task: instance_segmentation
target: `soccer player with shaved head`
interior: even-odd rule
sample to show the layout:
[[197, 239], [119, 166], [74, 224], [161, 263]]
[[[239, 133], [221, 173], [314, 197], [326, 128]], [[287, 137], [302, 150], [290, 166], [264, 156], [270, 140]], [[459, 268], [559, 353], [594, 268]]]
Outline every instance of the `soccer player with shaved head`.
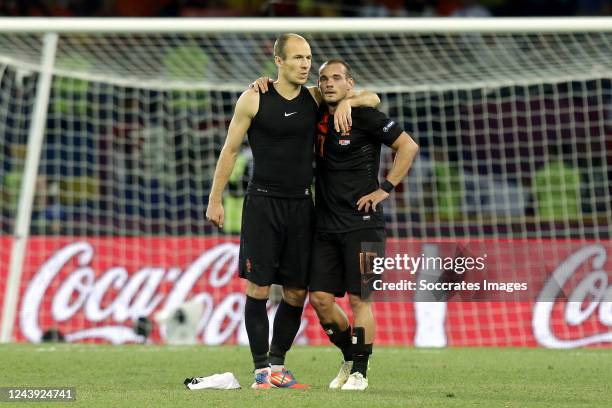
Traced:
[[[253, 174], [248, 186], [243, 208], [240, 243], [240, 276], [247, 280], [245, 311], [245, 323], [255, 370], [255, 380], [251, 388], [264, 389], [273, 387], [304, 388], [285, 367], [285, 357], [299, 330], [309, 277], [310, 250], [314, 229], [314, 209], [310, 188], [313, 178], [314, 143], [317, 118], [321, 95], [316, 87], [308, 88], [304, 86], [308, 79], [312, 61], [311, 49], [307, 41], [297, 34], [282, 34], [276, 41], [274, 47], [274, 59], [279, 75], [264, 94], [253, 87], [242, 94], [237, 101], [224, 146], [217, 164], [207, 210], [206, 218], [219, 227], [223, 227], [224, 217], [222, 195], [233, 168], [244, 138], [247, 133], [253, 156]], [[375, 94], [362, 93], [346, 99], [338, 108], [341, 112], [336, 125], [339, 129], [346, 130], [352, 106], [376, 106], [380, 101]], [[268, 341], [269, 327], [266, 305], [272, 283], [283, 286], [283, 298], [274, 317], [272, 342]]]

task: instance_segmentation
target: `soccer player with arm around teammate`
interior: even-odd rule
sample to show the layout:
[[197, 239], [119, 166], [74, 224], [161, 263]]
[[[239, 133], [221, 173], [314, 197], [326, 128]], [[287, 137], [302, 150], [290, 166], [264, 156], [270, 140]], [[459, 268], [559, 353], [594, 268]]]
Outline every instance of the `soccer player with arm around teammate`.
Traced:
[[[381, 203], [406, 175], [419, 148], [412, 138], [393, 120], [374, 108], [356, 108], [352, 110], [352, 126], [348, 133], [337, 132], [333, 126], [333, 118], [339, 105], [355, 85], [349, 66], [343, 60], [333, 59], [323, 64], [319, 71], [319, 87], [328, 108], [319, 120], [316, 145], [317, 165], [316, 190], [316, 229], [312, 252], [311, 273], [309, 282], [310, 300], [328, 337], [343, 353], [344, 361], [337, 376], [330, 382], [330, 389], [364, 390], [368, 387], [367, 370], [375, 334], [375, 321], [369, 300], [371, 293], [371, 281], [360, 258], [368, 259], [363, 252], [374, 252], [378, 256], [383, 257], [386, 237], [384, 218]], [[395, 152], [394, 163], [386, 179], [380, 185], [378, 179], [381, 144], [389, 145]], [[352, 330], [345, 312], [335, 303], [335, 297], [342, 297], [348, 292], [353, 318]]]
[[[309, 43], [298, 34], [282, 34], [274, 45], [274, 57], [279, 76], [267, 94], [261, 94], [251, 89], [246, 91], [239, 97], [228, 130], [227, 138], [216, 167], [206, 218], [218, 227], [223, 227], [224, 215], [222, 195], [236, 161], [242, 142], [247, 134], [253, 154], [254, 169], [244, 202], [240, 241], [240, 276], [247, 280], [245, 311], [245, 323], [255, 370], [255, 381], [251, 388], [264, 389], [273, 387], [304, 388], [284, 366], [285, 356], [299, 330], [308, 280], [310, 253], [314, 223], [314, 210], [310, 192], [313, 175], [313, 148], [318, 107], [317, 94], [303, 86], [307, 81], [312, 59]], [[283, 298], [274, 317], [272, 343], [268, 342], [269, 327], [266, 304], [271, 284], [283, 285]], [[360, 98], [374, 107], [379, 101], [377, 96], [365, 95]]]

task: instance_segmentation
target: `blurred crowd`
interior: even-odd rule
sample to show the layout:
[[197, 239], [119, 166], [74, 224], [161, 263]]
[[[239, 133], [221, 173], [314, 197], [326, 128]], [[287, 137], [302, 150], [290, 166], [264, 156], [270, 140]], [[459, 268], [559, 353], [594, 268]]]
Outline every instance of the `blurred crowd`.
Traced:
[[115, 0], [1, 0], [0, 5], [0, 15], [7, 16], [100, 17], [255, 17], [433, 17], [541, 16], [597, 16], [612, 14], [612, 0], [331, 0], [325, 1], [307, 0]]
[[[612, 85], [609, 79], [570, 82], [524, 94], [522, 88], [498, 90], [502, 100], [517, 99], [517, 104], [493, 103], [483, 94], [451, 92], [445, 95], [446, 103], [441, 105], [434, 94], [424, 103], [409, 108], [417, 113], [412, 119], [404, 116], [404, 126], [414, 131], [422, 150], [406, 183], [398, 187], [390, 213], [395, 236], [497, 235], [509, 234], [570, 237], [609, 236], [612, 154], [612, 139], [604, 137], [612, 124]], [[128, 89], [79, 79], [55, 77], [53, 84], [32, 218], [33, 233], [90, 234], [207, 234], [212, 232], [204, 217], [214, 166], [225, 136], [236, 95], [221, 92], [209, 93]], [[311, 0], [209, 0], [59, 0], [0, 0], [0, 16], [236, 17], [253, 16], [390, 17], [446, 16], [463, 17], [610, 14], [612, 0], [481, 0], [331, 0], [326, 2]], [[0, 234], [13, 230], [26, 154], [27, 131], [35, 94], [34, 77], [4, 65], [0, 78]], [[226, 233], [239, 232], [243, 194], [252, 164], [248, 148], [244, 148], [231, 179], [226, 200]], [[179, 71], [186, 57], [199, 54], [189, 47], [160, 61], [169, 72]], [[389, 93], [390, 117], [403, 117], [405, 96]], [[508, 132], [496, 132], [505, 118], [518, 117]], [[200, 61], [205, 73], [207, 56], [192, 58], [191, 71]], [[467, 114], [467, 109], [490, 119], [486, 123], [477, 115]], [[387, 154], [383, 170], [387, 171], [392, 156]]]
[[[567, 237], [609, 237], [612, 155], [612, 139], [604, 137], [612, 128], [611, 81], [577, 82], [554, 87], [555, 98], [535, 92], [525, 95], [511, 94], [516, 103], [499, 105], [480, 93], [456, 94], [450, 106], [462, 106], [466, 108], [446, 111], [431, 100], [412, 107], [415, 117], [404, 117], [403, 123], [422, 148], [407, 180], [397, 187], [394, 197], [386, 203], [393, 209], [387, 213], [392, 236], [429, 237], [433, 236], [504, 235]], [[33, 234], [94, 235], [128, 234], [204, 235], [216, 233], [204, 218], [216, 160], [223, 144], [237, 94], [182, 92], [122, 88], [75, 79], [56, 77], [53, 85], [36, 187], [31, 229]], [[35, 91], [33, 76], [16, 85], [16, 72], [8, 67], [0, 81], [0, 112], [8, 112], [0, 129], [0, 233], [10, 233], [14, 228], [26, 158], [26, 143]], [[253, 167], [249, 147], [243, 146], [224, 198], [226, 213], [225, 233], [239, 233], [244, 192]], [[390, 117], [398, 117], [405, 97], [388, 92], [386, 101], [401, 101], [389, 106]], [[391, 151], [385, 150], [381, 173], [388, 171], [392, 162]], [[500, 132], [504, 118], [516, 117], [516, 123]], [[481, 113], [471, 116], [466, 109]]]

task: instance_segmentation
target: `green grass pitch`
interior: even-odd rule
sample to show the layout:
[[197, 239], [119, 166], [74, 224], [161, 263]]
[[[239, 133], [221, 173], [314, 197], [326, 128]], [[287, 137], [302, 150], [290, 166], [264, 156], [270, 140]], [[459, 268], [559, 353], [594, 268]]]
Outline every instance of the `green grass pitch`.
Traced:
[[[327, 385], [338, 369], [340, 353], [331, 347], [294, 347], [287, 356], [287, 364], [299, 380], [312, 386], [309, 390], [272, 389], [255, 391], [249, 388], [252, 381], [250, 355], [247, 347], [223, 346], [218, 347], [137, 345], [122, 346], [74, 344], [12, 344], [0, 346], [0, 386], [40, 387], [63, 386], [76, 386], [77, 401], [70, 403], [0, 403], [0, 406], [103, 407], [303, 407], [443, 407], [521, 407], [612, 407], [610, 384], [612, 376], [612, 350], [600, 349], [556, 350], [517, 348], [462, 348], [428, 349], [376, 347], [369, 370], [370, 388], [364, 392], [328, 391]], [[183, 384], [184, 378], [218, 373], [230, 371], [237, 376], [243, 388], [239, 390], [210, 390], [188, 391]]]

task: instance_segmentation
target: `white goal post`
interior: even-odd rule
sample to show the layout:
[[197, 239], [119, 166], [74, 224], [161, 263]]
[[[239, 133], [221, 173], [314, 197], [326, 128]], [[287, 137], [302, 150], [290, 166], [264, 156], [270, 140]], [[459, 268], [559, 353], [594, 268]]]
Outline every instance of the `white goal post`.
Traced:
[[[202, 236], [226, 239], [196, 219], [203, 213], [212, 170], [236, 97], [259, 75], [273, 75], [271, 43], [280, 32], [298, 32], [311, 42], [315, 70], [327, 58], [343, 57], [353, 68], [358, 86], [381, 94], [381, 109], [400, 122], [425, 149], [410, 177], [387, 204], [391, 237], [430, 239], [611, 239], [610, 161], [607, 144], [612, 130], [612, 18], [562, 18], [276, 19], [140, 19], [0, 18], [0, 152], [4, 166], [0, 179], [6, 209], [0, 214], [1, 234], [10, 237], [11, 250], [0, 246], [0, 271], [4, 280], [0, 342], [13, 341], [19, 312], [19, 299], [27, 284], [22, 278], [30, 233], [42, 240], [72, 236]], [[560, 180], [564, 191], [536, 186], [551, 180], [550, 173], [538, 171], [557, 154], [573, 164]], [[385, 149], [383, 171], [388, 170], [392, 155]], [[45, 192], [36, 190], [39, 183], [46, 183]], [[107, 256], [122, 250], [110, 248]], [[36, 195], [43, 195], [38, 209]]]
[[25, 33], [43, 33], [47, 32], [66, 33], [202, 33], [252, 33], [259, 32], [278, 33], [287, 32], [322, 33], [389, 33], [393, 32], [412, 33], [456, 33], [467, 32], [500, 33], [599, 32], [610, 32], [610, 17], [559, 17], [537, 18], [529, 17], [525, 18], [363, 18], [356, 19], [338, 18], [240, 18], [236, 19], [220, 18], [195, 18], [183, 19], [161, 18], [123, 18], [119, 19], [99, 18], [1, 18], [2, 32]]

